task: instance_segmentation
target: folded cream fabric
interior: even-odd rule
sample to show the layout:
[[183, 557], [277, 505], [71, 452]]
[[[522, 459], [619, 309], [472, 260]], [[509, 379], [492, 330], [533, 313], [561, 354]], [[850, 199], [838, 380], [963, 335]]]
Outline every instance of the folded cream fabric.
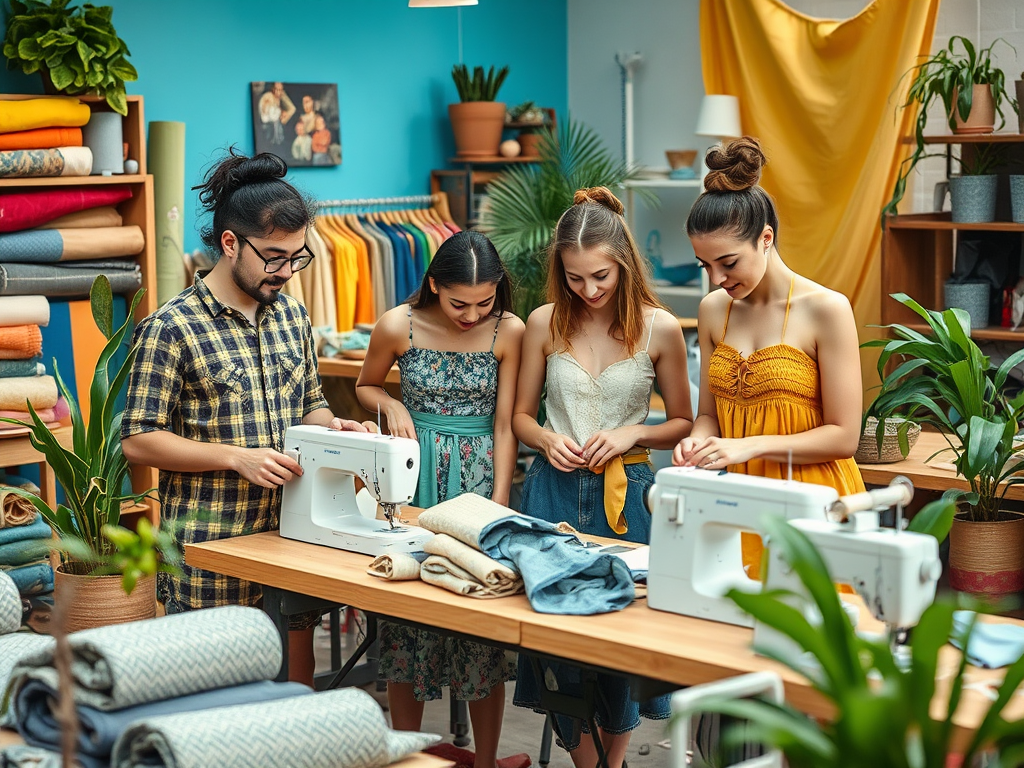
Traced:
[[51, 408], [57, 403], [58, 393], [55, 379], [51, 376], [22, 377], [5, 379], [0, 390], [0, 409], [20, 410], [25, 408], [26, 401], [30, 402], [33, 408]]
[[0, 326], [20, 326], [27, 325], [48, 326], [50, 315], [49, 301], [43, 295], [26, 295], [24, 296], [0, 296]]
[[370, 563], [367, 572], [371, 575], [388, 580], [412, 580], [420, 577], [420, 562], [414, 557], [407, 553], [381, 554]]
[[504, 596], [495, 593], [476, 580], [471, 574], [453, 563], [446, 558], [431, 554], [421, 565], [420, 576], [424, 582], [440, 587], [460, 595], [478, 598], [492, 598]]
[[497, 596], [517, 593], [523, 589], [523, 581], [514, 570], [496, 561], [474, 548], [446, 534], [441, 533], [436, 535], [424, 544], [424, 549], [428, 554], [440, 556], [455, 564], [472, 575], [475, 580], [487, 588], [494, 591]]
[[501, 519], [518, 513], [508, 508], [476, 494], [466, 493], [441, 503], [422, 512], [418, 519], [418, 525], [435, 533], [444, 533], [476, 549], [480, 549], [479, 544], [480, 535], [484, 528]]

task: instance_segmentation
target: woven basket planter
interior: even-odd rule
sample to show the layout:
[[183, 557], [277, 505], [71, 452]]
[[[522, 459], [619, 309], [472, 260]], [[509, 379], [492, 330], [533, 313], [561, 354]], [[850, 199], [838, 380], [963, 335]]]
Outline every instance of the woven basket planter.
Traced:
[[1024, 513], [1002, 511], [998, 522], [973, 522], [966, 519], [966, 513], [960, 513], [955, 516], [949, 536], [950, 544], [949, 560], [950, 564], [949, 578], [951, 587], [959, 591], [992, 597], [1018, 592], [1024, 589]]
[[[898, 430], [902, 424], [906, 423], [905, 419], [895, 418], [886, 419], [881, 451], [878, 450], [876, 434], [878, 420], [874, 417], [868, 417], [856, 452], [854, 456], [855, 461], [862, 464], [892, 463], [902, 461], [907, 457], [900, 450], [898, 435]], [[907, 432], [908, 450], [913, 448], [921, 432], [920, 424], [911, 423]]]
[[65, 611], [65, 630], [70, 633], [80, 630], [152, 618], [156, 616], [156, 576], [148, 576], [140, 579], [130, 595], [125, 595], [120, 575], [90, 576], [65, 573], [60, 566], [54, 569], [54, 605], [61, 605]]

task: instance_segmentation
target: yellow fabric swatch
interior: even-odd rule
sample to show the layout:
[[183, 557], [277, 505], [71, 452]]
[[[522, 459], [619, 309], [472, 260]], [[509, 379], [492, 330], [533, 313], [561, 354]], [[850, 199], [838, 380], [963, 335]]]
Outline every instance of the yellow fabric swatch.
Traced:
[[639, 453], [617, 456], [592, 471], [596, 474], [604, 474], [604, 489], [603, 496], [606, 518], [609, 525], [614, 532], [620, 535], [625, 534], [628, 529], [623, 511], [625, 501], [628, 488], [628, 481], [625, 471], [625, 465], [644, 463], [649, 461], [649, 451]]
[[72, 97], [50, 97], [37, 99], [17, 100], [0, 100], [0, 133], [5, 133], [52, 127], [80, 127], [86, 124], [91, 116], [91, 110], [87, 105]]

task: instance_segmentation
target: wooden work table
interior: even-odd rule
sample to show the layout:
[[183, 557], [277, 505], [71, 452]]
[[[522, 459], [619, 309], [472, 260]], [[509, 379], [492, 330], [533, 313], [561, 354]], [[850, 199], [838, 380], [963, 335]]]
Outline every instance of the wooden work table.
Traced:
[[[185, 560], [190, 566], [241, 578], [271, 587], [346, 605], [371, 613], [456, 632], [533, 654], [571, 660], [627, 675], [684, 687], [760, 670], [778, 671], [784, 683], [787, 702], [815, 717], [829, 718], [834, 714], [830, 703], [810, 686], [806, 679], [779, 664], [752, 653], [750, 629], [653, 610], [641, 599], [622, 611], [592, 616], [568, 616], [535, 613], [523, 594], [489, 601], [463, 597], [419, 581], [390, 582], [366, 574], [370, 557], [283, 538], [275, 532], [270, 532], [185, 546]], [[954, 721], [959, 729], [958, 745], [963, 746], [991, 701], [980, 688], [1002, 679], [1002, 670], [971, 670], [969, 682], [977, 684], [965, 691]], [[960, 653], [947, 644], [940, 657], [938, 696], [945, 690], [944, 680], [956, 669]], [[1004, 714], [1010, 718], [1024, 716], [1024, 700], [1017, 695]], [[874, 630], [880, 626], [862, 609], [862, 625]], [[936, 697], [933, 716], [942, 717], [942, 702]]]
[[[907, 458], [899, 462], [883, 464], [858, 464], [865, 484], [887, 485], [897, 476], [905, 476], [913, 482], [915, 489], [920, 489], [941, 492], [951, 488], [970, 490], [967, 481], [956, 473], [951, 464], [953, 455], [945, 438], [940, 433], [923, 430]], [[1005, 497], [1011, 499], [1024, 499], [1024, 486], [1016, 485], [1010, 487]], [[929, 459], [939, 451], [944, 451], [933, 458]]]

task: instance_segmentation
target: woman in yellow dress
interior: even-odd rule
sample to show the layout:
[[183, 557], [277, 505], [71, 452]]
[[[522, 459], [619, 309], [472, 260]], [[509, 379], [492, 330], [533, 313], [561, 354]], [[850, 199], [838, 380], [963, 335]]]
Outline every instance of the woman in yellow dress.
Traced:
[[[766, 158], [756, 138], [745, 137], [707, 151], [705, 189], [687, 216], [687, 232], [701, 266], [708, 271], [710, 282], [724, 289], [710, 292], [700, 303], [698, 322], [701, 364], [699, 412], [690, 435], [679, 442], [674, 451], [674, 464], [784, 479], [792, 472], [792, 479], [834, 487], [842, 495], [864, 490], [863, 480], [852, 457], [858, 445], [862, 413], [862, 395], [857, 328], [848, 298], [795, 273], [782, 261], [777, 244], [779, 225], [774, 201], [758, 184]], [[758, 577], [761, 544], [755, 536], [744, 536], [744, 561], [749, 577]]]

